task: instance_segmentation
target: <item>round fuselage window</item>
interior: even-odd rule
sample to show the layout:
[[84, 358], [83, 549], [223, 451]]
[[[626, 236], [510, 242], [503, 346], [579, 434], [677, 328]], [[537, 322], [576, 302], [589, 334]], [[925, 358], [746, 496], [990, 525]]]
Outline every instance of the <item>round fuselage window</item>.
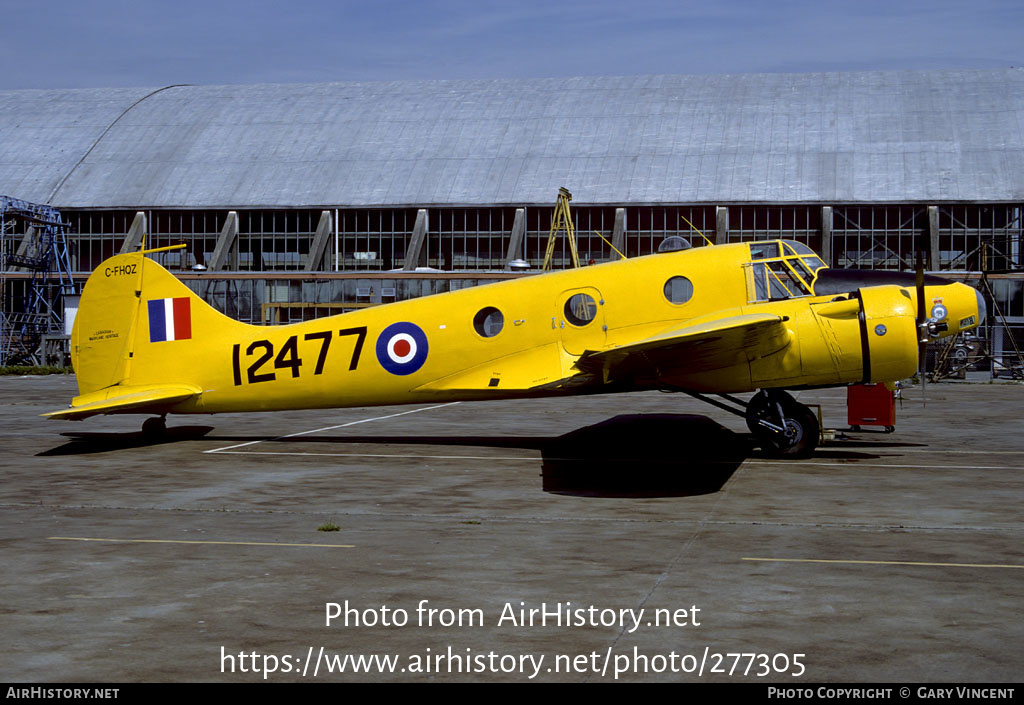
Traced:
[[576, 326], [585, 326], [595, 319], [597, 311], [597, 302], [590, 295], [583, 293], [577, 293], [570, 297], [566, 302], [564, 308], [564, 314], [566, 319], [572, 324]]
[[497, 308], [491, 307], [486, 307], [477, 312], [473, 321], [474, 328], [479, 335], [486, 338], [490, 338], [499, 334], [503, 328], [504, 322], [503, 314]]
[[664, 284], [664, 295], [667, 300], [674, 304], [682, 304], [686, 303], [692, 298], [694, 291], [693, 286], [691, 281], [685, 277], [681, 276], [673, 276]]

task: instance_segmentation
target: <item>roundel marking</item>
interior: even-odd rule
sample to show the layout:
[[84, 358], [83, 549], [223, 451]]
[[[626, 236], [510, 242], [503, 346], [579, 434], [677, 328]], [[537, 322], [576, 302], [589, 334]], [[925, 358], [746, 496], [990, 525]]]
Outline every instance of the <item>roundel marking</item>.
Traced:
[[428, 351], [427, 337], [421, 328], [410, 322], [397, 322], [385, 328], [378, 338], [376, 344], [376, 354], [379, 362], [384, 369], [393, 375], [409, 375], [420, 369], [427, 359]]

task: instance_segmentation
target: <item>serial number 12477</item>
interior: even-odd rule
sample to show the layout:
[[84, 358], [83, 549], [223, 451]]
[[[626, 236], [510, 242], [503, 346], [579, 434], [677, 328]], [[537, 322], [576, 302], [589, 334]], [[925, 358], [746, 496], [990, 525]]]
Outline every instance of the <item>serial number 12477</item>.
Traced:
[[[233, 344], [232, 355], [233, 382], [235, 386], [273, 381], [277, 379], [277, 373], [273, 370], [290, 370], [292, 378], [299, 378], [304, 361], [299, 354], [299, 336], [293, 335], [286, 340], [275, 354], [275, 347], [272, 341], [264, 339], [251, 342], [244, 350], [245, 362], [249, 363], [244, 369], [243, 375], [242, 344]], [[322, 374], [333, 337], [333, 331], [321, 331], [307, 334], [301, 337], [305, 344], [320, 342], [313, 374], [318, 375]], [[348, 369], [353, 372], [357, 368], [368, 329], [364, 326], [339, 330], [338, 337], [351, 336], [356, 337]]]

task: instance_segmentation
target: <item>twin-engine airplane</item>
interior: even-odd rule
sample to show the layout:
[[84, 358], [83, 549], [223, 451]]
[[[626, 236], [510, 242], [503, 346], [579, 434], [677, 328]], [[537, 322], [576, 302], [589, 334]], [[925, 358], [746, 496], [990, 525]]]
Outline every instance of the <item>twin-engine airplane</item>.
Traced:
[[[289, 325], [269, 327], [243, 324], [217, 312], [143, 252], [115, 256], [97, 267], [85, 285], [70, 344], [80, 392], [68, 408], [46, 416], [74, 420], [99, 414], [140, 413], [157, 415], [144, 423], [145, 433], [162, 433], [165, 415], [341, 407], [534, 397], [660, 389], [686, 392], [744, 416], [762, 446], [782, 455], [805, 456], [815, 448], [819, 434], [817, 415], [783, 390], [900, 380], [916, 373], [921, 339], [952, 335], [978, 326], [986, 313], [982, 297], [971, 287], [937, 278], [902, 274], [829, 269], [807, 246], [778, 240], [689, 249], [502, 282]], [[748, 402], [728, 395], [761, 390]], [[718, 394], [740, 408], [702, 396]]]

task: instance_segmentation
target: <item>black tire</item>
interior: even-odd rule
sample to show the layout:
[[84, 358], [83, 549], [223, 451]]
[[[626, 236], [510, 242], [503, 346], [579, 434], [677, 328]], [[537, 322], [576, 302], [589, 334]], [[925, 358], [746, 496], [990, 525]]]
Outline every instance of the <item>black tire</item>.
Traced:
[[775, 433], [774, 437], [782, 442], [773, 444], [775, 454], [780, 456], [798, 458], [810, 457], [818, 444], [820, 436], [820, 426], [816, 415], [810, 408], [794, 401], [792, 406], [788, 408], [784, 404], [784, 410], [787, 420], [787, 429], [791, 432], [784, 439]]
[[166, 432], [166, 425], [164, 417], [155, 417], [147, 419], [143, 424], [142, 429], [143, 436], [149, 439], [156, 439], [163, 438]]
[[768, 395], [761, 391], [749, 402], [746, 418], [748, 427], [761, 444], [762, 449], [777, 457], [798, 458], [809, 457], [817, 446], [820, 435], [820, 428], [816, 414], [808, 407], [795, 401], [787, 392], [777, 392], [786, 420], [787, 433], [783, 434], [758, 424], [758, 419], [763, 418], [769, 420], [774, 416]]
[[[767, 392], [761, 390], [748, 402], [745, 419], [749, 430], [757, 437], [764, 433], [771, 433], [771, 431], [758, 423], [758, 419], [770, 420], [774, 415], [774, 410], [771, 405]], [[787, 392], [779, 391], [775, 393], [780, 396], [784, 411], [791, 405], [797, 405], [796, 401]]]

